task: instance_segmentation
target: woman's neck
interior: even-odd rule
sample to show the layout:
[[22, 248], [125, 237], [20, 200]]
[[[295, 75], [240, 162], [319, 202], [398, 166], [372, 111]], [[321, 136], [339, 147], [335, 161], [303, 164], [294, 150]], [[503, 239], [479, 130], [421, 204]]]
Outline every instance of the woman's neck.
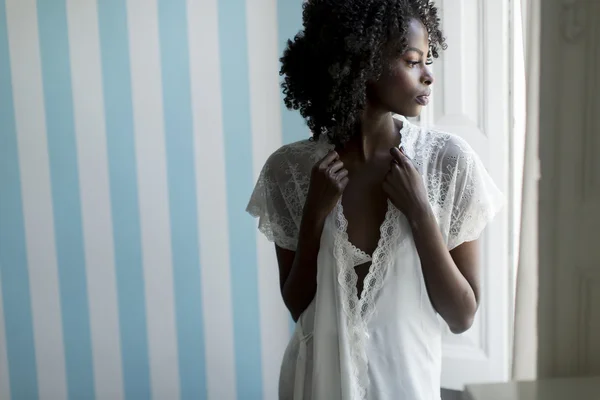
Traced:
[[366, 109], [361, 119], [360, 134], [352, 138], [344, 147], [345, 152], [353, 154], [354, 161], [361, 162], [368, 162], [378, 155], [383, 153], [388, 154], [391, 147], [397, 147], [400, 143], [400, 139], [397, 123], [389, 112], [385, 113], [370, 112]]

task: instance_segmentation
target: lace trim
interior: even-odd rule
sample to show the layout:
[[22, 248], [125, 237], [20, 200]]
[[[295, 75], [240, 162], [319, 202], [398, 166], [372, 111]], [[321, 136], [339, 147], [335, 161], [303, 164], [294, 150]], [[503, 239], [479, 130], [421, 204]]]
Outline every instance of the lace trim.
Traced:
[[286, 233], [296, 228], [294, 221], [288, 218], [282, 218], [276, 215], [272, 215], [268, 218], [266, 218], [262, 208], [258, 206], [250, 205], [246, 210], [252, 217], [259, 218], [259, 223], [258, 230], [270, 241], [285, 249], [295, 251], [297, 244], [297, 238], [291, 237]]
[[[348, 222], [343, 212], [342, 200], [340, 199], [336, 207], [336, 230], [334, 242], [334, 255], [338, 268], [338, 281], [342, 290], [342, 308], [346, 316], [346, 329], [350, 351], [353, 399], [366, 399], [366, 389], [368, 385], [368, 363], [365, 351], [365, 340], [368, 336], [367, 323], [375, 309], [375, 297], [382, 287], [385, 274], [392, 260], [392, 248], [399, 242], [400, 232], [400, 213], [388, 199], [388, 208], [383, 222], [380, 228], [380, 236], [377, 247], [372, 257], [354, 246], [349, 240], [347, 230]], [[360, 299], [357, 291], [358, 276], [355, 270], [356, 260], [356, 250], [359, 255], [365, 255], [372, 260], [369, 271], [364, 280], [364, 284]]]
[[[368, 360], [365, 349], [365, 341], [368, 337], [367, 324], [375, 309], [375, 298], [383, 285], [385, 274], [392, 260], [391, 254], [400, 237], [400, 213], [388, 199], [386, 212], [383, 223], [380, 227], [380, 237], [376, 248], [372, 256], [359, 249], [350, 242], [347, 230], [348, 222], [343, 212], [342, 197], [336, 206], [336, 229], [334, 241], [334, 255], [338, 269], [338, 282], [341, 288], [342, 295], [341, 303], [345, 316], [347, 340], [350, 352], [350, 366], [352, 377], [351, 381], [352, 399], [365, 400], [369, 382], [368, 373]], [[362, 262], [357, 261], [357, 257], [363, 260], [372, 261], [364, 281], [363, 288], [360, 299], [357, 291], [358, 276], [354, 267]], [[402, 144], [409, 138], [411, 131], [410, 125], [405, 118], [401, 117], [403, 123], [400, 131]]]
[[347, 245], [350, 250], [349, 252], [352, 257], [352, 264], [351, 264], [353, 268], [364, 263], [372, 261], [372, 257], [368, 254], [354, 245], [348, 240]]

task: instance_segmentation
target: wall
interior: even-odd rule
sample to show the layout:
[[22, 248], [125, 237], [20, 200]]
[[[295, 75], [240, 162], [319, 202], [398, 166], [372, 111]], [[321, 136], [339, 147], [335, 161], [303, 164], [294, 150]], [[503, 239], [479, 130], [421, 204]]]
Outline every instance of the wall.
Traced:
[[289, 319], [280, 301], [273, 247], [257, 234], [254, 221], [243, 212], [257, 175], [268, 154], [282, 143], [299, 139], [307, 134], [298, 116], [282, 109], [278, 83], [278, 57], [286, 40], [300, 26], [300, 5], [287, 0], [114, 0], [0, 0], [0, 399], [146, 399], [275, 399], [280, 358], [290, 333]]

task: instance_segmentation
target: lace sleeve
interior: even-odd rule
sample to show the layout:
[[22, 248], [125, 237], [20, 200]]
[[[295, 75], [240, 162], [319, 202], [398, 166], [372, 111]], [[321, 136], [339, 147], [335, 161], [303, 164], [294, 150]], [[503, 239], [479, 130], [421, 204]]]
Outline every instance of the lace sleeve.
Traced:
[[450, 218], [450, 224], [448, 238], [448, 246], [450, 250], [463, 243], [478, 239], [487, 224], [491, 221], [504, 205], [504, 197], [495, 184], [478, 156], [465, 141], [457, 139], [454, 145], [454, 149], [451, 153], [455, 168], [454, 175], [456, 177], [455, 182], [453, 203]]
[[296, 250], [298, 235], [298, 222], [290, 208], [289, 203], [290, 195], [285, 189], [292, 184], [292, 177], [285, 172], [289, 169], [282, 153], [274, 153], [266, 163], [260, 174], [248, 204], [246, 211], [251, 215], [258, 218], [258, 229], [272, 242], [283, 248], [294, 251]]

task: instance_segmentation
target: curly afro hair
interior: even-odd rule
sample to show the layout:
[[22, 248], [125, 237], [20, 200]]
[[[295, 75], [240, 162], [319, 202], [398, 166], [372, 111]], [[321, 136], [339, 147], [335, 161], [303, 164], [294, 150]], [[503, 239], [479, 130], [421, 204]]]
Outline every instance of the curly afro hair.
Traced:
[[298, 110], [305, 119], [316, 140], [324, 133], [332, 144], [343, 145], [357, 132], [360, 114], [366, 104], [366, 83], [379, 79], [385, 59], [387, 45], [400, 45], [403, 52], [407, 45], [406, 36], [410, 19], [418, 19], [423, 23], [429, 34], [430, 57], [437, 58], [440, 49], [446, 49], [445, 40], [441, 31], [437, 8], [428, 0], [308, 0], [303, 6], [303, 29], [292, 40], [288, 40], [281, 62], [280, 75], [285, 76], [282, 84], [285, 105], [290, 109]]

